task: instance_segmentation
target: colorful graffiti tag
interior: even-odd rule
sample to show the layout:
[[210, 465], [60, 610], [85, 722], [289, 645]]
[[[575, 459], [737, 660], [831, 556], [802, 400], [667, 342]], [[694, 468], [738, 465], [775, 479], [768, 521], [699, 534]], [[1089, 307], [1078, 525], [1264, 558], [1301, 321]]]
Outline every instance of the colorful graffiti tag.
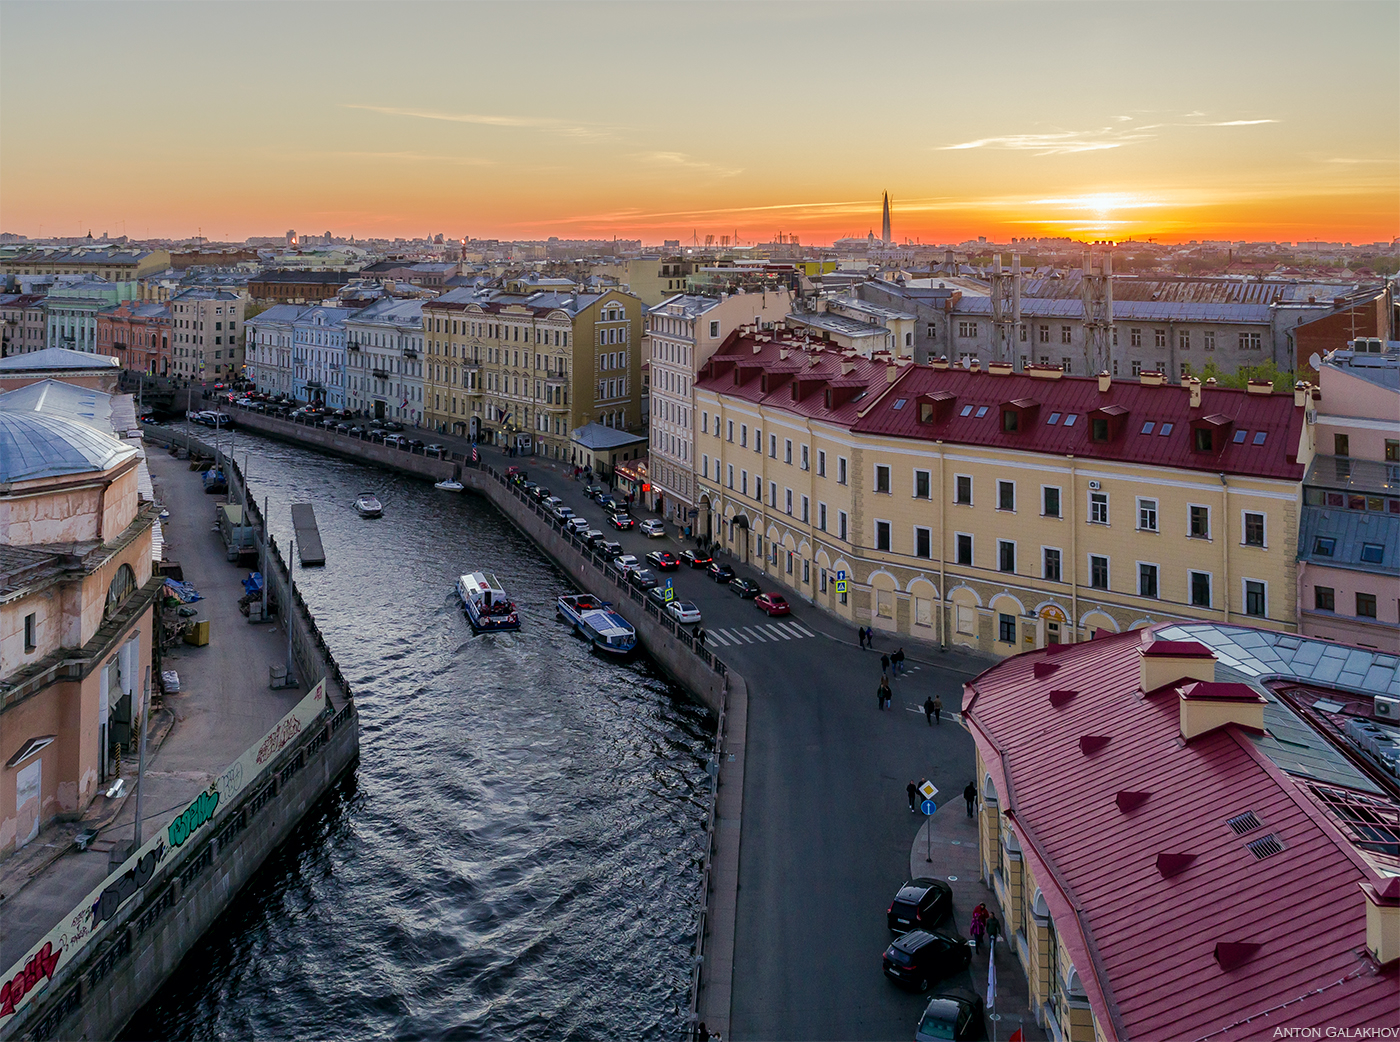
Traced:
[[115, 913], [126, 900], [142, 888], [152, 877], [158, 864], [162, 861], [167, 851], [164, 843], [159, 843], [156, 847], [137, 858], [135, 865], [106, 887], [92, 907], [92, 925], [94, 929]]
[[61, 956], [61, 950], [55, 953], [51, 942], [46, 942], [40, 950], [34, 954], [20, 971], [0, 989], [0, 1017], [14, 1014], [17, 1004], [35, 987], [42, 981], [50, 980]]
[[211, 790], [200, 794], [180, 816], [170, 823], [167, 829], [168, 838], [172, 849], [182, 845], [192, 833], [212, 818], [219, 803], [219, 792]]

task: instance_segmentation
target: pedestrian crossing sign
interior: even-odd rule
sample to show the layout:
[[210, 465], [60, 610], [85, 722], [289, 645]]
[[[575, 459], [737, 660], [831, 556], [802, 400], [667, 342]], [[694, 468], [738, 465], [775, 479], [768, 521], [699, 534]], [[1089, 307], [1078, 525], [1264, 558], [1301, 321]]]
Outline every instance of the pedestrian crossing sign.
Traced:
[[668, 585], [664, 590], [663, 596], [665, 601], [669, 604], [674, 600], [674, 590]]
[[847, 591], [847, 581], [844, 579], [837, 579], [835, 585], [837, 594], [845, 594]]

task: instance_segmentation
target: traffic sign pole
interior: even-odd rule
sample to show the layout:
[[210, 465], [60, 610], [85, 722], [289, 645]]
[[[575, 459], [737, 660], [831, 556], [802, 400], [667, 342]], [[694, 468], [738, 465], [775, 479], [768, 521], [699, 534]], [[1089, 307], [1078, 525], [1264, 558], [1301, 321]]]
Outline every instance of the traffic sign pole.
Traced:
[[932, 790], [934, 794], [938, 790], [930, 783], [926, 782], [920, 789], [927, 795], [921, 804], [921, 809], [926, 817], [927, 845], [926, 862], [931, 864], [931, 839], [932, 827], [931, 818], [936, 810], [936, 805], [927, 790]]

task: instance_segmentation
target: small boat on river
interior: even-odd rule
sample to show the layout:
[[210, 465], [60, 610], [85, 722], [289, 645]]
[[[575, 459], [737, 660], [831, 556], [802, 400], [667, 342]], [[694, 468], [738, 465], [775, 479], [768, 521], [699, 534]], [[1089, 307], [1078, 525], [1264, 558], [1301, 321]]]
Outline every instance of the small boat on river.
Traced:
[[492, 573], [475, 572], [459, 576], [456, 588], [471, 625], [477, 632], [518, 629], [520, 625], [517, 610], [499, 581]]
[[632, 653], [636, 647], [636, 630], [606, 602], [591, 594], [560, 595], [557, 607], [558, 614], [568, 622], [599, 651], [622, 658]]
[[465, 487], [462, 483], [451, 479], [448, 479], [435, 483], [434, 487], [439, 490], [457, 493], [464, 491]]
[[377, 518], [382, 516], [383, 512], [382, 504], [372, 492], [361, 492], [354, 502], [355, 508], [362, 518]]

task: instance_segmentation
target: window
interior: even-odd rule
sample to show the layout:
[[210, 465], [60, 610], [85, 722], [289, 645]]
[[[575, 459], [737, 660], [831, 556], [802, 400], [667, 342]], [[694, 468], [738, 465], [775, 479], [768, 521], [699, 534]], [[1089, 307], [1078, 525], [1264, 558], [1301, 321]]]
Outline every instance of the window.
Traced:
[[1142, 369], [1142, 363], [1135, 359], [1132, 363], [1132, 375], [1136, 377], [1141, 375]]
[[1178, 346], [1181, 351], [1190, 351], [1190, 332], [1183, 330], [1178, 332]]
[[1015, 573], [1015, 542], [1007, 540], [998, 540], [998, 565], [1000, 572]]
[[1043, 507], [1042, 512], [1044, 516], [1057, 518], [1061, 517], [1061, 490], [1057, 487], [1042, 487]]
[[1384, 457], [1387, 462], [1395, 462], [1400, 461], [1400, 440], [1386, 439], [1384, 445]]
[[[776, 508], [778, 504], [777, 499], [777, 486], [775, 482], [769, 482], [769, 503], [771, 507]], [[758, 479], [755, 486], [755, 498], [761, 501], [762, 497], [762, 482]]]
[[800, 466], [803, 471], [808, 471], [810, 468], [809, 447], [804, 444], [801, 448], [801, 459]]
[[848, 518], [845, 511], [838, 511], [838, 538], [844, 541], [848, 539]]
[[1154, 329], [1154, 346], [1158, 348], [1165, 348], [1167, 345], [1167, 333], [1165, 329]]
[[1377, 618], [1377, 600], [1375, 594], [1358, 592], [1355, 596], [1356, 600], [1356, 616], [1364, 618]]
[[999, 636], [998, 638], [1001, 642], [1014, 644], [1016, 639], [1016, 624], [1014, 615], [1003, 613], [999, 613], [998, 617], [999, 621]]
[[1327, 537], [1316, 537], [1314, 542], [1313, 553], [1316, 556], [1330, 557], [1334, 555], [1336, 542], [1335, 538]]
[[960, 321], [958, 325], [958, 336], [961, 338], [969, 338], [977, 336], [977, 322]]
[[1314, 590], [1314, 605], [1316, 610], [1330, 612], [1335, 610], [1335, 589], [1330, 587], [1316, 586]]
[[708, 478], [709, 474], [709, 458], [707, 454], [703, 454], [702, 457], [702, 465], [701, 472], [702, 476]]
[[931, 558], [931, 530], [924, 527], [915, 527], [915, 556], [926, 559]]
[[791, 439], [785, 439], [785, 449], [784, 462], [789, 465], [792, 463], [793, 456], [792, 451], [793, 446]]
[[819, 477], [826, 477], [826, 452], [820, 449], [817, 454], [817, 471]]
[[1091, 441], [1096, 442], [1107, 442], [1109, 434], [1109, 426], [1107, 418], [1091, 418], [1090, 425], [1090, 433]]
[[808, 496], [805, 495], [801, 497], [801, 508], [802, 506], [801, 517], [802, 521], [806, 523], [810, 521], [810, 501]]
[[709, 434], [709, 415], [707, 411], [702, 411], [702, 425], [701, 427], [702, 433]]
[[1210, 573], [1190, 571], [1189, 578], [1191, 605], [1195, 607], [1211, 608], [1211, 578]]
[[1216, 346], [1215, 341], [1215, 333], [1213, 330], [1203, 331], [1203, 347], [1205, 351], [1214, 351]]
[[1156, 565], [1139, 563], [1139, 596], [1155, 599], [1158, 595], [1158, 569]]
[[1104, 556], [1091, 555], [1089, 559], [1090, 567], [1090, 588], [1105, 590], [1109, 589], [1109, 559]]
[[1061, 550], [1053, 548], [1043, 548], [1043, 577], [1048, 581], [1061, 582]]
[[[741, 484], [740, 491], [742, 495], [748, 495], [748, 474], [747, 470], [741, 470]], [[761, 481], [757, 486], [761, 489]]]
[[1243, 519], [1244, 545], [1260, 547], [1265, 546], [1265, 514], [1253, 512], [1246, 512]]
[[1090, 512], [1089, 523], [1109, 525], [1109, 507], [1108, 494], [1103, 492], [1091, 492], [1089, 496], [1090, 500]]
[[769, 441], [769, 454], [770, 458], [776, 459], [776, 449], [777, 441], [776, 436], [770, 434]]
[[711, 339], [715, 339], [719, 337], [720, 333], [720, 322], [717, 320], [711, 320], [709, 324], [709, 335]]
[[1158, 528], [1158, 518], [1157, 499], [1141, 499], [1137, 500], [1139, 513], [1138, 526], [1140, 530], [1156, 532]]
[[1246, 615], [1257, 617], [1266, 617], [1266, 584], [1262, 582], [1244, 579], [1245, 609]]
[[1050, 327], [1045, 324], [1038, 325], [1038, 343], [1050, 343]]
[[727, 440], [732, 444], [734, 440], [734, 422], [731, 420], [727, 422]]
[[914, 498], [931, 499], [931, 472], [924, 470], [914, 470]]
[[1209, 507], [1204, 506], [1192, 505], [1188, 507], [1189, 519], [1188, 535], [1193, 538], [1210, 539]]
[[1074, 426], [1077, 419], [1077, 413], [1071, 413], [1065, 417], [1062, 426], [1068, 428]]
[[1072, 327], [1068, 325], [1061, 325], [1060, 330], [1060, 341], [1063, 345], [1072, 343]]
[[973, 535], [958, 533], [956, 537], [956, 557], [958, 565], [967, 566], [973, 566]]
[[1384, 549], [1383, 544], [1375, 543], [1363, 543], [1362, 549], [1360, 557], [1363, 563], [1380, 564], [1382, 563]]
[[1003, 432], [1009, 433], [1013, 433], [1017, 431], [1019, 427], [1019, 413], [1013, 409], [1009, 409], [1002, 412]]
[[1334, 434], [1334, 455], [1341, 457], [1345, 457], [1349, 456], [1349, 436], [1345, 434]]
[[968, 475], [956, 475], [955, 480], [955, 504], [972, 505], [972, 477]]
[[890, 468], [886, 465], [875, 465], [875, 476], [874, 491], [878, 493], [890, 493]]
[[837, 483], [843, 485], [847, 484], [847, 459], [844, 457], [838, 457], [837, 476]]
[[818, 503], [818, 526], [821, 531], [827, 531], [827, 504], [823, 503]]
[[1257, 332], [1251, 333], [1242, 332], [1238, 334], [1238, 345], [1240, 350], [1259, 350], [1261, 347], [1261, 334]]
[[24, 627], [24, 648], [25, 652], [33, 652], [37, 647], [37, 618], [36, 613], [29, 613], [25, 616]]
[[1140, 328], [1130, 328], [1130, 346], [1135, 347], [1142, 347], [1142, 333]]
[[791, 517], [793, 510], [793, 492], [790, 488], [785, 490], [785, 512]]
[[734, 487], [734, 466], [730, 463], [727, 467], [727, 487], [732, 490]]
[[1011, 481], [998, 481], [998, 509], [1005, 511], [1015, 511], [1015, 484]]
[[891, 527], [888, 521], [877, 520], [875, 523], [876, 547], [877, 550], [889, 552], [890, 548], [890, 533]]
[[747, 447], [748, 443], [748, 428], [746, 424], [740, 424], [740, 443], [741, 447]]

